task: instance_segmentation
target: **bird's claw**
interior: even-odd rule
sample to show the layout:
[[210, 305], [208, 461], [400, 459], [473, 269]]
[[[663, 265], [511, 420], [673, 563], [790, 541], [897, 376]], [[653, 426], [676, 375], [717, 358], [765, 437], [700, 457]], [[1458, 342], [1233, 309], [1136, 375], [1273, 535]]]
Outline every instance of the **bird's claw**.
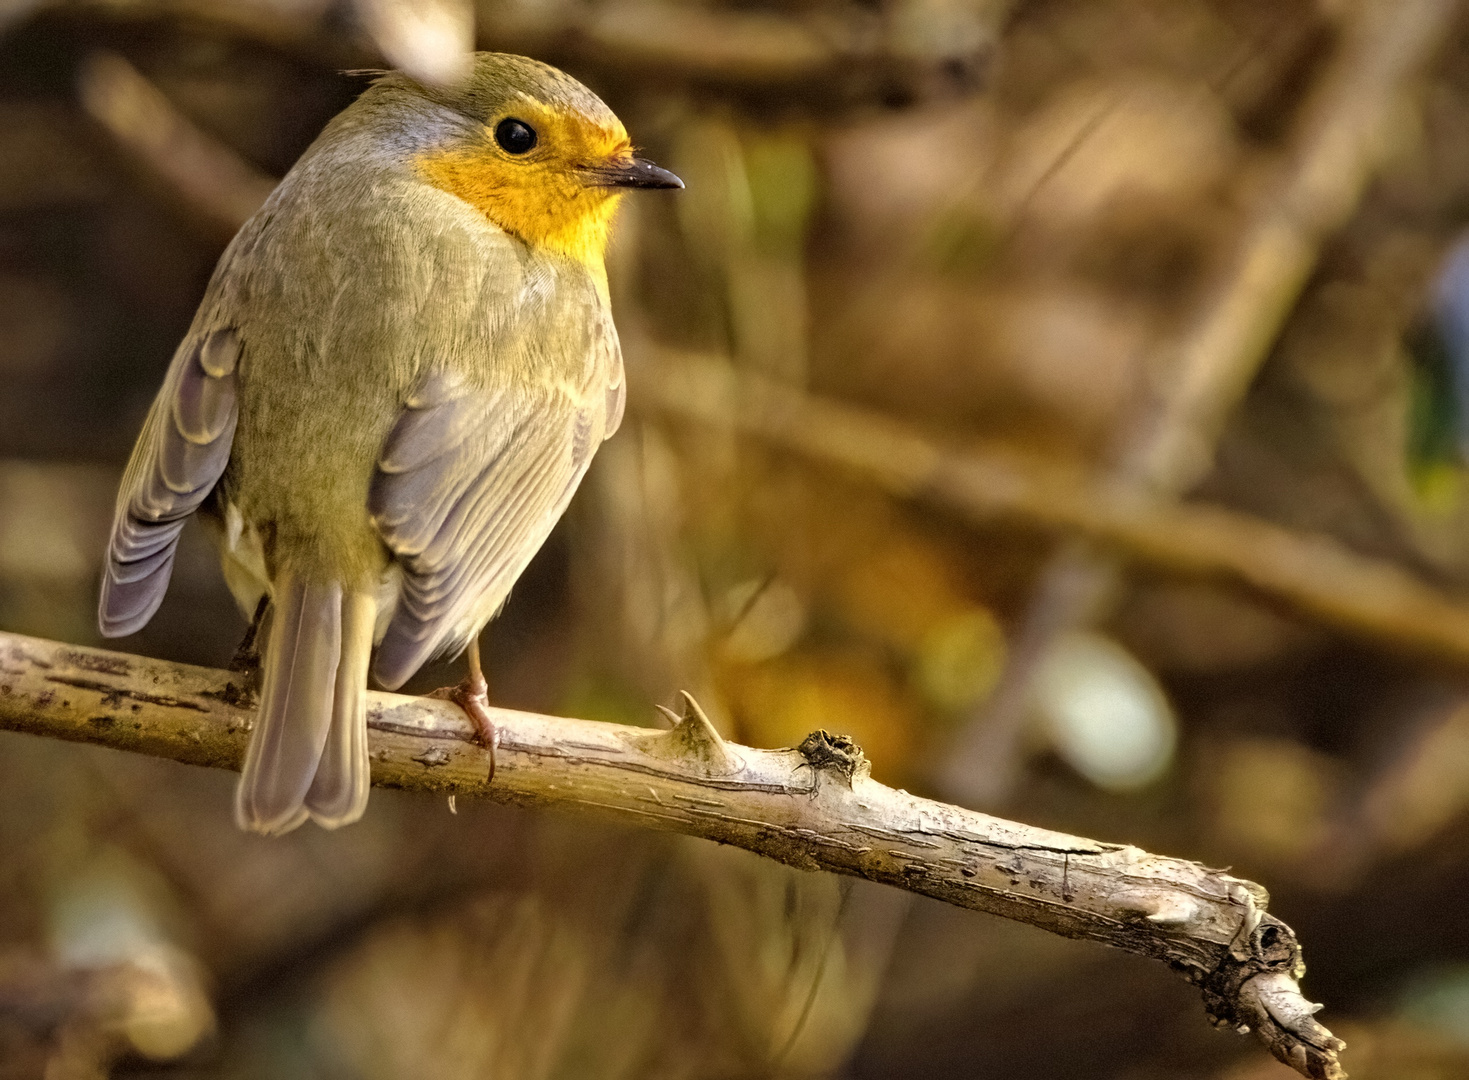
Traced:
[[490, 715], [487, 682], [481, 677], [470, 676], [455, 686], [441, 688], [432, 692], [430, 697], [454, 702], [465, 712], [475, 728], [476, 740], [490, 752], [490, 768], [486, 783], [493, 780], [495, 769], [495, 753], [498, 740], [498, 731]]

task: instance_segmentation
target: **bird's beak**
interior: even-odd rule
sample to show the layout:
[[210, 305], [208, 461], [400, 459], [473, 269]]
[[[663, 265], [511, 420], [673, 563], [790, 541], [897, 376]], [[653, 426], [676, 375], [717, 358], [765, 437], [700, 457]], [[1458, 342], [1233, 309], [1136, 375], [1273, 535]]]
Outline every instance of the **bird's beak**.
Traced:
[[596, 167], [588, 170], [595, 186], [626, 188], [661, 189], [682, 189], [685, 185], [677, 175], [643, 158], [635, 157], [628, 162]]

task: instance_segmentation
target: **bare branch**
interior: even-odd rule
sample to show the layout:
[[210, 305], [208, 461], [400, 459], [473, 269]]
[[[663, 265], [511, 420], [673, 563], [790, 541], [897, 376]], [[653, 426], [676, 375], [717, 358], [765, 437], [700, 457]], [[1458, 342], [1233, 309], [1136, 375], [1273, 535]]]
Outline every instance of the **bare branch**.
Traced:
[[[1388, 562], [1357, 555], [1330, 537], [1295, 533], [1248, 516], [1203, 506], [1173, 506], [1126, 498], [1073, 472], [1011, 453], [949, 452], [903, 426], [871, 414], [732, 371], [727, 364], [704, 356], [642, 364], [633, 406], [735, 428], [819, 460], [855, 469], [898, 495], [929, 497], [980, 520], [1014, 520], [1086, 536], [1134, 558], [1180, 572], [1228, 577], [1279, 598], [1317, 619], [1393, 646], [1462, 664], [1469, 661], [1469, 610]], [[152, 83], [114, 53], [97, 53], [83, 66], [82, 93], [88, 109], [139, 161], [214, 227], [232, 232], [267, 196], [273, 182], [180, 113]]]
[[[1202, 991], [1207, 1012], [1218, 1024], [1254, 1030], [1276, 1056], [1311, 1078], [1343, 1078], [1337, 1055], [1343, 1044], [1312, 1019], [1315, 1009], [1301, 997], [1297, 981], [1304, 969], [1298, 944], [1289, 927], [1265, 913], [1267, 894], [1260, 886], [1193, 863], [1014, 823], [910, 795], [875, 782], [860, 748], [844, 737], [816, 731], [796, 749], [759, 750], [724, 742], [690, 697], [674, 729], [663, 731], [493, 709], [500, 737], [494, 783], [487, 782], [488, 760], [463, 712], [449, 702], [373, 692], [368, 699], [374, 784], [401, 789], [486, 798], [519, 806], [576, 810], [743, 847], [795, 867], [854, 875], [1077, 938], [1090, 939], [1163, 961]], [[243, 759], [252, 718], [230, 673], [0, 633], [0, 728], [123, 749], [197, 765], [237, 769]]]
[[1326, 241], [1350, 220], [1389, 152], [1412, 84], [1437, 51], [1458, 10], [1457, 0], [1360, 0], [1346, 8], [1347, 18], [1337, 55], [1306, 102], [1277, 186], [1268, 192], [1218, 268], [1214, 288], [1204, 296], [1191, 323], [1171, 346], [1168, 375], [1150, 412], [1136, 428], [1118, 466], [1118, 480], [1164, 497], [1187, 489], [1209, 470], [1218, 436], [1261, 365], [1309, 279]]
[[428, 84], [450, 85], [467, 77], [472, 67], [475, 14], [470, 0], [355, 0], [354, 7], [358, 17], [389, 64]]
[[155, 85], [118, 54], [99, 50], [84, 61], [79, 76], [79, 92], [84, 107], [140, 165], [162, 180], [188, 210], [202, 218], [223, 237], [231, 236], [268, 196], [277, 182], [184, 116]]
[[648, 83], [683, 85], [729, 94], [755, 94], [770, 103], [799, 108], [864, 106], [974, 91], [983, 83], [1010, 0], [981, 0], [923, 8], [921, 19], [912, 17], [913, 0], [900, 0], [877, 10], [866, 4], [835, 5], [817, 12], [779, 12], [618, 0], [590, 4], [534, 5], [440, 0], [430, 5], [384, 0], [358, 0], [354, 7], [365, 35], [344, 34], [325, 17], [333, 5], [321, 0], [33, 0], [35, 9], [55, 8], [129, 22], [181, 20], [344, 66], [360, 66], [374, 60], [369, 37], [384, 60], [402, 63], [432, 78], [474, 24], [478, 28], [478, 47], [535, 55]]
[[709, 428], [729, 427], [822, 462], [853, 470], [898, 497], [926, 499], [949, 507], [977, 521], [1007, 520], [1084, 536], [1126, 556], [1177, 572], [1232, 579], [1279, 599], [1324, 622], [1398, 649], [1469, 664], [1469, 606], [1454, 600], [1390, 562], [1355, 553], [1331, 536], [1296, 532], [1253, 517], [1214, 506], [1138, 501], [1066, 467], [1003, 450], [949, 450], [899, 422], [862, 409], [808, 395], [705, 357], [683, 357], [629, 367], [636, 386], [629, 399], [634, 407], [694, 421]]
[[[1212, 283], [1178, 337], [1161, 350], [1159, 369], [1166, 371], [1154, 400], [1126, 435], [1109, 483], [1122, 499], [1161, 504], [1174, 500], [1208, 472], [1220, 433], [1266, 357], [1314, 269], [1326, 240], [1349, 220], [1384, 159], [1409, 88], [1435, 54], [1460, 6], [1456, 0], [1364, 0], [1346, 7], [1342, 39], [1333, 60], [1306, 101], [1276, 183], [1266, 190], [1248, 225], [1222, 255]], [[1117, 576], [1117, 563], [1078, 541], [1063, 546], [1042, 574], [999, 686], [968, 723], [940, 779], [946, 791], [969, 801], [992, 803], [1004, 797], [1018, 773], [1019, 747], [1030, 683], [1054, 640], [1073, 626], [1095, 620]]]

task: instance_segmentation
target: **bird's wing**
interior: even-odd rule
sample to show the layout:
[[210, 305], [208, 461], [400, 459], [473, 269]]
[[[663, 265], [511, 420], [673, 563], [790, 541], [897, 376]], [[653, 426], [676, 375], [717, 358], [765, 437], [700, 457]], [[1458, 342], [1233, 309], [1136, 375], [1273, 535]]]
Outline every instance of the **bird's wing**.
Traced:
[[236, 374], [242, 344], [235, 329], [222, 327], [194, 331], [181, 343], [132, 454], [120, 490], [107, 554], [99, 610], [99, 628], [105, 636], [120, 636], [137, 631], [151, 618], [164, 597], [184, 520], [198, 508], [217, 483], [229, 459], [237, 419]]
[[378, 651], [373, 672], [386, 687], [398, 687], [428, 658], [463, 646], [495, 612], [565, 509], [600, 443], [621, 418], [622, 364], [614, 333], [593, 333], [587, 347], [603, 354], [589, 358], [590, 384], [584, 390], [566, 385], [475, 387], [451, 372], [430, 373], [411, 397], [384, 445], [371, 486], [369, 508], [376, 528], [404, 571], [399, 604]]

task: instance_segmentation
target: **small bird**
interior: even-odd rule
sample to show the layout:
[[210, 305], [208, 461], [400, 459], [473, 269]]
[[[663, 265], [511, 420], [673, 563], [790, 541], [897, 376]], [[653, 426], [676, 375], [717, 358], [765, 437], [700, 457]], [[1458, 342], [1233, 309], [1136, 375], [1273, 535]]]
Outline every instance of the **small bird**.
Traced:
[[493, 736], [476, 639], [563, 513], [600, 443], [618, 428], [624, 407], [623, 362], [610, 310], [604, 255], [614, 210], [625, 188], [682, 188], [679, 178], [635, 154], [623, 124], [591, 90], [551, 66], [513, 55], [481, 53], [466, 83], [449, 88], [422, 85], [400, 73], [385, 73], [332, 121], [226, 249], [139, 436], [119, 491], [99, 607], [100, 631], [114, 637], [140, 630], [162, 603], [184, 521], [197, 511], [218, 541], [225, 580], [262, 642], [259, 711], [236, 794], [236, 820], [243, 829], [279, 835], [310, 819], [331, 829], [361, 818], [369, 790], [365, 692], [369, 673], [394, 690], [430, 658], [467, 651], [469, 676], [453, 693], [493, 752]]

